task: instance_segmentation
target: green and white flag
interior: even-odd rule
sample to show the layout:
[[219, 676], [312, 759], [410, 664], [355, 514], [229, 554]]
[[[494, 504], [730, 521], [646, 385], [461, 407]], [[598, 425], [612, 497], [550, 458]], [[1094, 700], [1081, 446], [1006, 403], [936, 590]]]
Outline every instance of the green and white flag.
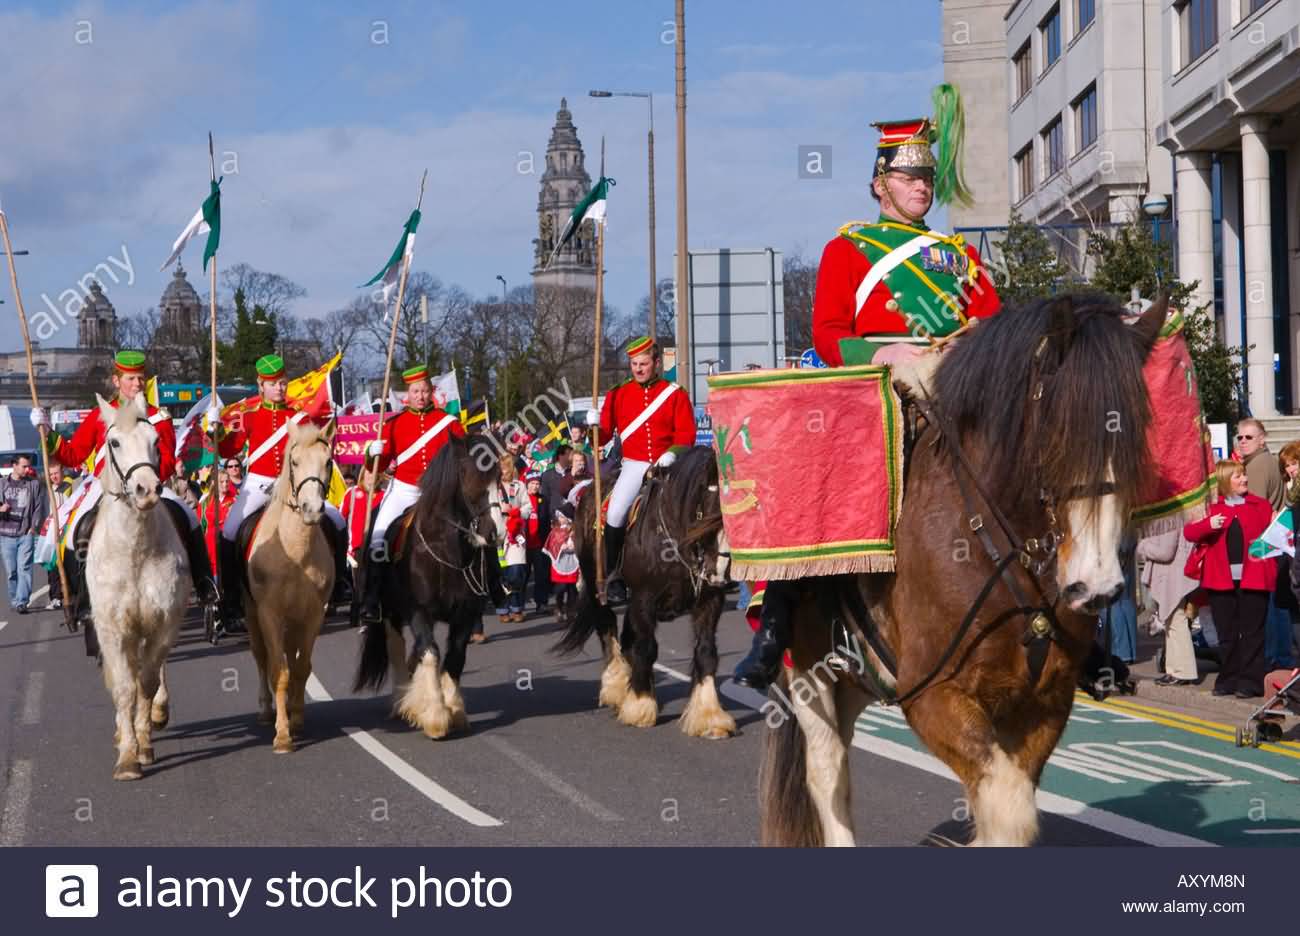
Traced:
[[1269, 558], [1284, 554], [1294, 557], [1295, 553], [1292, 511], [1288, 509], [1282, 511], [1258, 539], [1250, 545], [1249, 554], [1255, 558]]
[[606, 215], [606, 203], [609, 188], [616, 184], [615, 180], [602, 176], [585, 197], [576, 205], [546, 266], [548, 268], [553, 259], [575, 234], [583, 223], [590, 218], [597, 225], [604, 224]]
[[420, 209], [414, 209], [408, 219], [401, 237], [385, 266], [360, 288], [371, 286], [382, 281], [383, 301], [386, 306], [392, 293], [398, 286], [404, 258], [408, 258], [413, 261], [413, 249], [416, 231], [421, 218]]
[[171, 253], [159, 270], [164, 270], [179, 258], [186, 245], [197, 235], [207, 233], [208, 235], [203, 255], [203, 267], [205, 271], [209, 260], [215, 256], [219, 245], [220, 235], [220, 180], [215, 180], [210, 183], [211, 187], [209, 195], [174, 242]]
[[459, 388], [455, 370], [436, 377], [433, 381], [433, 398], [435, 404], [449, 414], [458, 415], [461, 409]]

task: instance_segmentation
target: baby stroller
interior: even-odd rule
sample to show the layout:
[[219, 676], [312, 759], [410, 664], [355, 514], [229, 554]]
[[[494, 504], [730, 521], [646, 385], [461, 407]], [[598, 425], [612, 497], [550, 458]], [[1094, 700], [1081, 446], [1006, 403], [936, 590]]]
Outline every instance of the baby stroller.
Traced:
[[1264, 680], [1265, 702], [1251, 714], [1245, 725], [1236, 729], [1235, 742], [1237, 747], [1249, 746], [1256, 748], [1261, 744], [1277, 742], [1282, 739], [1284, 722], [1289, 711], [1300, 712], [1300, 668], [1289, 670], [1279, 670], [1269, 673]]

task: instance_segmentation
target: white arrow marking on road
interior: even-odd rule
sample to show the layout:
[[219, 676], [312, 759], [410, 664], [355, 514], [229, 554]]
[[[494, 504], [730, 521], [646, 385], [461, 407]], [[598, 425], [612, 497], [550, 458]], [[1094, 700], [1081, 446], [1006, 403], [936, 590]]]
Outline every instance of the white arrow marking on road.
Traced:
[[[477, 809], [413, 767], [377, 740], [366, 729], [344, 728], [349, 737], [387, 768], [422, 794], [457, 817], [475, 826], [482, 827], [500, 827], [503, 822]], [[313, 701], [332, 701], [332, 697], [313, 673], [308, 680], [306, 688]]]
[[6, 626], [7, 628], [8, 623], [7, 621], [0, 621], [0, 631], [2, 631]]
[[1251, 829], [1243, 830], [1245, 834], [1252, 835], [1273, 835], [1296, 834], [1300, 834], [1300, 828], [1292, 829]]
[[1168, 741], [1125, 741], [1119, 743], [1126, 747], [1140, 747], [1144, 746], [1163, 747], [1233, 765], [1242, 768], [1258, 772], [1267, 776], [1287, 782], [1294, 783], [1300, 780], [1295, 776], [1243, 760], [1223, 755], [1200, 750]]

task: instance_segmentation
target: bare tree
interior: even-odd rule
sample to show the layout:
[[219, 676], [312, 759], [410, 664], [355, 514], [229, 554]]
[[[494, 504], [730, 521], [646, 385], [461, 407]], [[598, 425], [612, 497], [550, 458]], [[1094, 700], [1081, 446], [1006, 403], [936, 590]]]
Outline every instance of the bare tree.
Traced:
[[783, 266], [783, 299], [786, 349], [788, 354], [795, 353], [812, 346], [812, 321], [818, 266], [797, 251], [785, 256]]
[[222, 286], [232, 294], [239, 289], [243, 290], [249, 307], [253, 309], [261, 308], [268, 316], [278, 317], [288, 311], [294, 301], [307, 295], [306, 289], [282, 275], [258, 270], [245, 263], [238, 263], [222, 271]]

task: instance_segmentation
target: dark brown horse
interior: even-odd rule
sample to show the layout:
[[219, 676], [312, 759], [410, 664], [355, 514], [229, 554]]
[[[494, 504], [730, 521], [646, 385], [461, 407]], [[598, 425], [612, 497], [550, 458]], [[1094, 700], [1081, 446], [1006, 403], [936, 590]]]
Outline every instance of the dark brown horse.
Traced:
[[[654, 665], [657, 658], [656, 624], [686, 613], [692, 614], [695, 643], [692, 663], [690, 700], [680, 719], [683, 732], [695, 737], [726, 738], [735, 732], [735, 719], [720, 706], [715, 685], [717, 661], [716, 628], [723, 609], [729, 559], [719, 505], [717, 466], [711, 448], [691, 448], [667, 471], [650, 479], [644, 487], [638, 519], [627, 532], [622, 556], [622, 576], [629, 593], [621, 639], [616, 636], [616, 612], [599, 602], [594, 590], [596, 498], [589, 493], [581, 500], [576, 515], [574, 536], [581, 569], [581, 584], [576, 614], [556, 649], [562, 653], [578, 653], [593, 633], [599, 635], [605, 660], [598, 703], [614, 708], [621, 723], [641, 728], [656, 725], [659, 710], [654, 690]], [[614, 476], [602, 480], [612, 486]]]
[[[1104, 296], [1081, 294], [1043, 300], [985, 321], [943, 355], [931, 396], [921, 395], [926, 419], [911, 449], [905, 500], [898, 526], [895, 574], [815, 579], [797, 607], [792, 662], [782, 681], [794, 713], [771, 710], [760, 792], [764, 843], [792, 845], [853, 845], [847, 751], [857, 715], [873, 699], [898, 700], [914, 732], [963, 782], [974, 819], [974, 845], [1027, 845], [1038, 835], [1035, 787], [1069, 717], [1078, 676], [1093, 639], [1097, 611], [1123, 589], [1117, 549], [1147, 470], [1148, 401], [1141, 368], [1167, 312], [1160, 300], [1133, 326], [1124, 323], [1121, 309]], [[829, 664], [838, 658], [862, 659], [862, 679]]]
[[[420, 494], [401, 555], [395, 560], [383, 600], [384, 623], [367, 628], [354, 689], [381, 687], [391, 666], [393, 681], [393, 713], [435, 740], [468, 729], [468, 719], [459, 686], [471, 631], [482, 612], [484, 596], [500, 589], [496, 541], [505, 534], [495, 494], [499, 487], [499, 447], [480, 435], [467, 440], [451, 437], [430, 463], [420, 481]], [[438, 620], [449, 623], [445, 659], [441, 659], [433, 627]], [[390, 526], [386, 547], [392, 552], [402, 521]], [[408, 656], [403, 631], [409, 626], [414, 643]]]

